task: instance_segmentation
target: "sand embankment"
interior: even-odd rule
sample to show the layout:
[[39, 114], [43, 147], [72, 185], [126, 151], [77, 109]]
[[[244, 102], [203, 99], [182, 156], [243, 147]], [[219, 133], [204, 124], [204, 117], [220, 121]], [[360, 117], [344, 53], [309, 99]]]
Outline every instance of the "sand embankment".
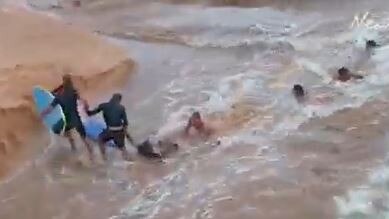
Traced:
[[126, 53], [119, 48], [109, 44], [93, 34], [85, 32], [80, 29], [42, 15], [16, 9], [0, 10], [0, 122], [0, 177], [9, 172], [10, 166], [14, 168], [17, 161], [25, 159], [27, 147], [23, 146], [38, 131], [42, 131], [42, 124], [37, 118], [33, 104], [31, 94], [33, 86], [38, 85], [50, 89], [58, 86], [64, 73], [70, 73], [74, 76], [76, 85], [84, 96], [90, 96], [103, 88], [117, 87], [128, 81], [129, 74], [134, 71], [135, 63], [127, 57]]

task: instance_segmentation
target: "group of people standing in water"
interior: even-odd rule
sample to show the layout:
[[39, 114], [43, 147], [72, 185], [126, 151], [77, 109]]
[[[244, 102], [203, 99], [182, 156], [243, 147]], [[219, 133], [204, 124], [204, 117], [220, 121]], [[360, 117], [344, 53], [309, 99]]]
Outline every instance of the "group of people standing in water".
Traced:
[[[97, 114], [102, 113], [106, 127], [98, 136], [98, 142], [101, 154], [104, 160], [107, 160], [106, 151], [106, 146], [107, 142], [112, 141], [117, 148], [121, 151], [125, 160], [131, 160], [125, 145], [126, 139], [134, 146], [136, 147], [139, 154], [148, 158], [162, 159], [170, 153], [177, 150], [179, 146], [174, 142], [179, 138], [187, 138], [193, 134], [192, 129], [195, 135], [208, 138], [215, 130], [203, 122], [200, 112], [194, 112], [190, 117], [185, 127], [183, 127], [179, 135], [168, 136], [163, 139], [157, 139], [151, 140], [150, 138], [138, 144], [134, 141], [128, 131], [128, 122], [125, 108], [121, 103], [122, 95], [118, 93], [113, 94], [109, 101], [98, 105], [95, 109], [90, 110], [87, 101], [81, 98], [77, 90], [74, 86], [70, 74], [63, 75], [63, 81], [61, 85], [53, 91], [55, 98], [49, 107], [41, 113], [42, 118], [53, 110], [55, 106], [60, 105], [64, 111], [66, 123], [64, 135], [69, 141], [72, 151], [77, 151], [71, 130], [75, 129], [81, 138], [89, 154], [91, 160], [94, 159], [92, 146], [88, 140], [87, 133], [78, 111], [78, 101], [83, 102], [84, 110], [89, 117]], [[345, 67], [340, 67], [337, 72], [336, 81], [345, 82], [354, 79], [363, 79], [362, 75], [355, 74]], [[299, 102], [303, 102], [307, 97], [307, 93], [303, 86], [299, 84], [295, 84], [292, 89], [293, 94]], [[366, 49], [369, 50], [378, 46], [376, 42], [369, 39], [366, 43]]]
[[[87, 134], [87, 131], [83, 123], [78, 110], [78, 101], [82, 102], [84, 110], [88, 116], [93, 116], [99, 113], [102, 113], [106, 128], [98, 135], [98, 143], [103, 160], [107, 160], [106, 151], [106, 146], [107, 142], [112, 141], [117, 148], [121, 151], [125, 160], [131, 160], [125, 145], [126, 139], [134, 146], [136, 146], [138, 153], [148, 158], [154, 158], [161, 159], [168, 154], [178, 149], [178, 145], [169, 138], [152, 141], [148, 139], [137, 145], [128, 131], [128, 122], [125, 107], [121, 104], [122, 96], [120, 93], [115, 93], [108, 102], [101, 103], [94, 109], [90, 110], [88, 102], [81, 98], [77, 90], [74, 86], [70, 74], [65, 74], [62, 79], [62, 84], [57, 88], [52, 91], [55, 97], [50, 106], [41, 113], [41, 117], [46, 117], [58, 104], [62, 107], [65, 117], [65, 121], [64, 135], [68, 140], [71, 146], [72, 152], [76, 151], [75, 141], [71, 131], [76, 130], [87, 150], [89, 154], [90, 159], [94, 161], [93, 149]], [[187, 124], [183, 131], [182, 135], [174, 137], [188, 137], [193, 128], [198, 135], [207, 136], [211, 135], [211, 129], [207, 128], [204, 123], [199, 112], [194, 112], [188, 120]]]

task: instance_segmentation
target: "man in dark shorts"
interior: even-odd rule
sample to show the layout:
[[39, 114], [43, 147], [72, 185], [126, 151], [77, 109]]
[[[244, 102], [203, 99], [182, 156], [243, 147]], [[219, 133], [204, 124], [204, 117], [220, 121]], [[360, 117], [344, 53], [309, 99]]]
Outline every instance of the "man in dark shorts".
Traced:
[[86, 141], [86, 133], [79, 114], [77, 108], [77, 102], [80, 98], [78, 92], [74, 87], [71, 78], [69, 74], [63, 75], [63, 83], [60, 88], [55, 90], [55, 97], [53, 101], [49, 107], [41, 113], [42, 118], [43, 117], [48, 114], [59, 104], [62, 108], [64, 112], [65, 116], [66, 123], [65, 130], [65, 135], [69, 141], [72, 151], [76, 151], [74, 139], [70, 131], [75, 128], [81, 138], [89, 153], [90, 159], [93, 160], [92, 149], [91, 145]]
[[128, 123], [125, 108], [121, 103], [122, 95], [117, 93], [112, 96], [109, 102], [103, 103], [93, 110], [89, 110], [88, 104], [85, 104], [85, 110], [90, 117], [102, 111], [103, 117], [107, 127], [99, 136], [99, 144], [102, 156], [104, 160], [107, 160], [105, 150], [105, 145], [108, 141], [113, 140], [117, 148], [122, 151], [123, 158], [126, 160], [129, 160], [129, 155], [126, 149], [125, 144], [125, 138], [127, 137], [131, 143], [131, 144], [135, 145], [132, 138], [127, 131]]

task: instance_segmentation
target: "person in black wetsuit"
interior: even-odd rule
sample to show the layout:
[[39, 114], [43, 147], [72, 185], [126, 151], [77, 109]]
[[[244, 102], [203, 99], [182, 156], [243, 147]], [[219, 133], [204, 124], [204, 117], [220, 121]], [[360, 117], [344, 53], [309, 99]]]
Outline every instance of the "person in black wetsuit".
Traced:
[[127, 137], [130, 142], [134, 145], [134, 141], [127, 131], [128, 123], [125, 107], [121, 103], [122, 98], [121, 94], [115, 93], [112, 97], [109, 102], [102, 103], [96, 108], [90, 111], [88, 104], [85, 104], [85, 111], [87, 112], [88, 116], [92, 116], [101, 112], [103, 113], [103, 117], [107, 127], [99, 136], [99, 144], [101, 153], [104, 160], [106, 160], [105, 143], [111, 140], [113, 140], [115, 144], [122, 152], [123, 158], [128, 161], [130, 158], [125, 146], [125, 138]]
[[53, 101], [48, 108], [41, 113], [42, 118], [43, 117], [50, 113], [58, 104], [62, 107], [65, 115], [66, 124], [65, 129], [65, 135], [68, 139], [70, 143], [72, 151], [76, 151], [74, 139], [70, 131], [75, 128], [81, 138], [89, 153], [90, 159], [93, 160], [92, 148], [90, 144], [86, 140], [86, 133], [79, 114], [77, 108], [77, 100], [81, 99], [77, 91], [74, 87], [71, 78], [70, 74], [65, 74], [63, 77], [63, 84], [59, 88], [55, 90], [55, 97]]

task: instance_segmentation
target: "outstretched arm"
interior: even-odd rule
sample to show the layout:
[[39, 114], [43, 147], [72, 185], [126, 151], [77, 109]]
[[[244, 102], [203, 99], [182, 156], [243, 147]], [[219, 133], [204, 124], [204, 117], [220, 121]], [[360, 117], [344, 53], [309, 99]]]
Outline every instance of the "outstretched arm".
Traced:
[[102, 111], [102, 105], [100, 104], [99, 106], [92, 110], [89, 110], [88, 104], [87, 106], [86, 104], [85, 110], [88, 116], [92, 116]]

